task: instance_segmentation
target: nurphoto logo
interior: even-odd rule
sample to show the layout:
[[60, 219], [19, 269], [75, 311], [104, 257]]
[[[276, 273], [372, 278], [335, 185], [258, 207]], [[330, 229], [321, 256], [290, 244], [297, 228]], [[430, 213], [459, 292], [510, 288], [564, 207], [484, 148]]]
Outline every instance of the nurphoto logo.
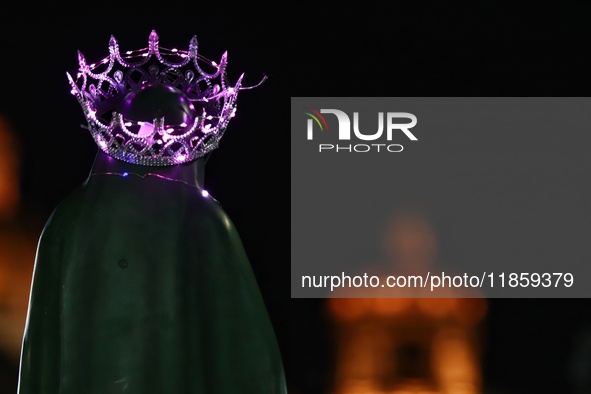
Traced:
[[[378, 122], [377, 131], [360, 130], [359, 121], [359, 112], [352, 112], [352, 123], [350, 116], [342, 110], [336, 109], [318, 109], [306, 108], [305, 113], [307, 117], [307, 140], [314, 140], [316, 133], [330, 133], [330, 137], [323, 136], [323, 142], [318, 144], [318, 152], [339, 152], [362, 153], [373, 151], [378, 152], [402, 152], [403, 148], [402, 144], [392, 143], [393, 136], [401, 132], [405, 136], [412, 141], [418, 141], [417, 137], [409, 130], [417, 125], [417, 119], [415, 115], [405, 112], [377, 112]], [[367, 143], [352, 144], [326, 143], [329, 138], [331, 142], [336, 142], [335, 137], [339, 141], [363, 141]], [[334, 127], [329, 129], [329, 123], [333, 123], [336, 118], [338, 126], [335, 136]], [[335, 115], [330, 117], [328, 122], [324, 114]], [[399, 123], [401, 119], [407, 123]]]

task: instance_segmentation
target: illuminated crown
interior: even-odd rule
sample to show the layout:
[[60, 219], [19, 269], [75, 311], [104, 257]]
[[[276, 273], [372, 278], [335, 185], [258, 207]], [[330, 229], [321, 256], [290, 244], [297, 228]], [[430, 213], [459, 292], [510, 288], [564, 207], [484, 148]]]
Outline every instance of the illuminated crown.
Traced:
[[192, 161], [216, 149], [231, 118], [235, 115], [238, 91], [249, 88], [242, 87], [243, 73], [232, 87], [229, 83], [226, 72], [227, 52], [223, 54], [218, 64], [198, 54], [198, 43], [195, 36], [191, 39], [188, 51], [160, 47], [158, 34], [152, 30], [146, 48], [120, 53], [116, 39], [111, 36], [109, 44], [109, 56], [96, 63], [88, 64], [83, 55], [78, 51], [79, 69], [76, 80], [67, 74], [74, 95], [82, 107], [90, 131], [99, 148], [110, 156], [135, 164], [154, 166], [168, 166]]

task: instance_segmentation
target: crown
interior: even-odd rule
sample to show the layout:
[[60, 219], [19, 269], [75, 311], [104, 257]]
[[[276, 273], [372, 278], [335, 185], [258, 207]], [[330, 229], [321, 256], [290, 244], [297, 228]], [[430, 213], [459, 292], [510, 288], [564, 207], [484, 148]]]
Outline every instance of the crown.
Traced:
[[266, 75], [256, 86], [242, 87], [243, 73], [232, 86], [226, 74], [227, 52], [223, 54], [219, 62], [211, 61], [198, 53], [198, 42], [195, 35], [190, 41], [188, 50], [161, 48], [156, 30], [149, 35], [148, 47], [121, 53], [117, 41], [112, 35], [109, 42], [109, 56], [95, 63], [88, 64], [82, 53], [78, 52], [79, 69], [76, 80], [67, 72], [67, 77], [72, 88], [71, 92], [77, 99], [87, 120], [87, 128], [101, 150], [111, 156], [130, 163], [153, 166], [168, 166], [192, 161], [216, 149], [230, 121], [236, 114], [236, 101], [240, 90], [257, 87], [265, 80]]

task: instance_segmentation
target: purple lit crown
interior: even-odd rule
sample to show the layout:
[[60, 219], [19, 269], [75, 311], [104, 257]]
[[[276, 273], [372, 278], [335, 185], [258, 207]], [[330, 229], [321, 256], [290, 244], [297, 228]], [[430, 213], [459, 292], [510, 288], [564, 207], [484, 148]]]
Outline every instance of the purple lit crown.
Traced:
[[112, 36], [109, 43], [109, 56], [94, 64], [88, 64], [79, 51], [79, 69], [76, 80], [67, 74], [73, 94], [81, 105], [88, 124], [88, 128], [99, 148], [112, 157], [135, 164], [153, 166], [168, 166], [192, 161], [216, 149], [231, 118], [235, 115], [238, 91], [246, 88], [242, 87], [243, 73], [231, 87], [226, 74], [227, 52], [223, 54], [219, 63], [207, 59], [198, 53], [198, 43], [195, 36], [191, 39], [188, 51], [160, 47], [158, 34], [153, 30], [149, 37], [148, 47], [121, 54], [116, 39]]

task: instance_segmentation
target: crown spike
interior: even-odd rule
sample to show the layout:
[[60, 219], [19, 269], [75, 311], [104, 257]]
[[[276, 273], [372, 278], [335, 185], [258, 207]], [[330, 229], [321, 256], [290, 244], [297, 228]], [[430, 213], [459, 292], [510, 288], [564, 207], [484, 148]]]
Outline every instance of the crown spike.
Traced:
[[112, 34], [109, 41], [109, 51], [111, 54], [115, 54], [118, 50], [118, 43], [116, 39]]
[[195, 35], [191, 38], [189, 46], [189, 53], [192, 58], [197, 58], [198, 48], [198, 43], [197, 36]]
[[245, 73], [242, 73], [238, 79], [235, 85], [235, 89], [239, 89], [241, 87], [243, 78], [244, 78]]
[[154, 53], [158, 52], [159, 38], [159, 37], [155, 30], [152, 30], [149, 36], [149, 48], [150, 54], [154, 54]]
[[[220, 60], [220, 63], [218, 67], [218, 71], [215, 73], [215, 77], [216, 76], [220, 75], [225, 76], [225, 72], [227, 64], [228, 58], [228, 53], [229, 52], [225, 51], [222, 56]], [[226, 89], [226, 82], [225, 78], [221, 77], [222, 88]]]
[[78, 50], [77, 55], [78, 53], [78, 60], [80, 67], [81, 68], [86, 69], [87, 65], [84, 56], [81, 51]]
[[72, 91], [78, 92], [79, 90], [79, 89], [74, 80], [69, 72], [66, 72], [67, 77], [70, 85], [71, 85], [74, 90]]

